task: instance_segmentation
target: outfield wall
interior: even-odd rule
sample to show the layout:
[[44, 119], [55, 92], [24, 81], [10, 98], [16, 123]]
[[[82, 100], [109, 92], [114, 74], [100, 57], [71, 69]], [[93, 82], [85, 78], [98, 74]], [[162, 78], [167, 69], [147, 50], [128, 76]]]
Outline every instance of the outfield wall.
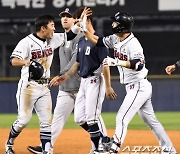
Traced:
[[[165, 79], [161, 78], [163, 79], [149, 79], [151, 82], [153, 86], [153, 95], [152, 99], [155, 112], [156, 111], [180, 111], [180, 80], [179, 78], [173, 79]], [[17, 113], [17, 108], [15, 94], [16, 96], [17, 85], [17, 81], [13, 81], [9, 82], [5, 81], [4, 82], [0, 82], [0, 113]], [[118, 111], [119, 107], [120, 106], [125, 94], [124, 86], [120, 85], [118, 79], [114, 79], [113, 81], [112, 79], [112, 85], [114, 89], [118, 95], [117, 99], [113, 101], [108, 101], [110, 100], [105, 99], [103, 106], [103, 111], [106, 112], [114, 112]], [[58, 88], [57, 87], [51, 89], [53, 102], [53, 107], [54, 109], [56, 99], [57, 91], [58, 93]]]

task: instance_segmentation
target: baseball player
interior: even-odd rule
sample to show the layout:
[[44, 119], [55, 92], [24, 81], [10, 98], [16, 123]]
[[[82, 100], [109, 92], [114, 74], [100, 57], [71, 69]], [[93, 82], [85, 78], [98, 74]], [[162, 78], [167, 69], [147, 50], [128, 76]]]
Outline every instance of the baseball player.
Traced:
[[[51, 114], [52, 102], [50, 92], [48, 86], [50, 75], [50, 67], [52, 62], [54, 49], [60, 46], [65, 41], [64, 33], [58, 33], [54, 34], [55, 29], [54, 20], [52, 16], [48, 15], [44, 15], [37, 18], [35, 24], [36, 32], [27, 36], [20, 41], [17, 45], [12, 53], [11, 58], [11, 64], [14, 66], [22, 66], [21, 73], [21, 78], [19, 81], [16, 96], [18, 108], [18, 118], [13, 124], [10, 131], [9, 137], [7, 141], [5, 146], [6, 154], [14, 154], [13, 144], [14, 146], [14, 141], [23, 129], [28, 123], [32, 115], [32, 110], [34, 108], [39, 118], [40, 124], [40, 137], [42, 146], [43, 154], [48, 153], [50, 148], [51, 134]], [[31, 78], [32, 74], [29, 71], [31, 67], [29, 67], [30, 63], [30, 59], [42, 65], [44, 70], [42, 76], [39, 80], [35, 80]]]
[[166, 73], [169, 75], [171, 75], [171, 73], [180, 68], [180, 61], [177, 61], [175, 64], [167, 66], [165, 69]]
[[[80, 75], [81, 79], [80, 88], [77, 95], [75, 103], [74, 115], [75, 117], [75, 122], [86, 130], [90, 133], [90, 137], [95, 146], [93, 153], [95, 153], [104, 152], [99, 150], [99, 143], [103, 135], [98, 124], [98, 120], [100, 117], [102, 105], [104, 99], [105, 91], [104, 79], [102, 73], [101, 75], [102, 67], [101, 65], [103, 60], [108, 54], [108, 51], [106, 47], [101, 47], [101, 48], [94, 46], [83, 36], [84, 37], [81, 37], [78, 43], [77, 50], [78, 50], [77, 57], [76, 61], [70, 69], [70, 70], [63, 75], [53, 79], [50, 83], [50, 86], [53, 86], [58, 85], [67, 80], [68, 81], [71, 76], [79, 71], [80, 71]], [[94, 32], [94, 30], [92, 24], [92, 16], [88, 16], [88, 19], [86, 23], [88, 29], [92, 32]], [[79, 18], [81, 14], [83, 9], [81, 9], [76, 12], [76, 18]], [[109, 68], [105, 67], [103, 71], [104, 75], [109, 73]], [[99, 34], [95, 33], [95, 35], [97, 35], [102, 36]]]
[[147, 125], [151, 128], [158, 140], [162, 149], [163, 154], [164, 152], [173, 154], [177, 152], [176, 151], [172, 144], [170, 139], [166, 133], [163, 127], [157, 119], [154, 113], [151, 101], [152, 93], [152, 88], [151, 84], [147, 79], [148, 71], [145, 66], [145, 60], [142, 47], [137, 38], [133, 35], [132, 30], [133, 25], [134, 21], [132, 15], [131, 17], [128, 13], [118, 12], [111, 18], [112, 22], [112, 29], [113, 35], [105, 37], [101, 37], [94, 35], [90, 31], [86, 29], [85, 24], [83, 29], [86, 37], [94, 44], [98, 46], [105, 46], [114, 49], [114, 55], [115, 59], [108, 57], [104, 60], [104, 67], [111, 66], [117, 66], [119, 71], [120, 77], [120, 83], [125, 85], [126, 91], [127, 93], [121, 106], [118, 112], [116, 119], [116, 127], [115, 134], [113, 135], [109, 152], [112, 153], [118, 153], [122, 144], [124, 141], [126, 134], [128, 125], [131, 120], [137, 112]]
[[[69, 80], [62, 85], [59, 86], [59, 90], [58, 92], [56, 106], [54, 110], [54, 116], [52, 121], [51, 134], [52, 134], [51, 141], [51, 151], [53, 151], [53, 149], [52, 149], [57, 138], [61, 132], [63, 127], [69, 116], [74, 108], [75, 99], [79, 88], [80, 83], [80, 79], [78, 74], [76, 73], [75, 75], [71, 76]], [[60, 74], [63, 74], [68, 71], [71, 66], [75, 63], [77, 53], [76, 46], [79, 40], [79, 38], [84, 34], [82, 33], [78, 35], [71, 41], [65, 41], [63, 45], [59, 48], [60, 68]], [[65, 32], [69, 32], [71, 27], [72, 27], [75, 20], [73, 17], [72, 12], [68, 9], [70, 8], [66, 8], [65, 10], [60, 13], [62, 27], [64, 28]], [[106, 129], [103, 121], [101, 115], [98, 122], [101, 129], [102, 134], [106, 137], [107, 135]], [[29, 146], [28, 149], [30, 151], [37, 154], [42, 152], [42, 150], [41, 146]], [[92, 150], [94, 150], [94, 146], [93, 144]]]

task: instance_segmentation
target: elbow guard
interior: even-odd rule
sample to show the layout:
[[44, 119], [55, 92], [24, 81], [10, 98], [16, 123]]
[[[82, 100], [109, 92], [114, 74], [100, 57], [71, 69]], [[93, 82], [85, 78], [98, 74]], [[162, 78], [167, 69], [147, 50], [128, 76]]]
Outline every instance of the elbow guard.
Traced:
[[131, 64], [130, 69], [136, 70], [134, 71], [138, 71], [142, 70], [142, 69], [144, 65], [144, 61], [140, 59], [132, 59], [134, 60], [130, 60], [130, 66]]

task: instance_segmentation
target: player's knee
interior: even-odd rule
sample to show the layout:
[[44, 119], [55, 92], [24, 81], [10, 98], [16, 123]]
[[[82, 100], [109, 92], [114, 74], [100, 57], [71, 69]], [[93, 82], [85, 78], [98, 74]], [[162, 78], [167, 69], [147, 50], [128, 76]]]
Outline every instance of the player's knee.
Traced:
[[86, 122], [84, 118], [77, 116], [79, 115], [74, 115], [74, 120], [76, 124], [81, 125], [85, 123]]
[[125, 118], [120, 116], [117, 116], [116, 119], [116, 124], [123, 124], [123, 126], [127, 127], [129, 122], [128, 123], [128, 119]]
[[26, 127], [30, 120], [31, 119], [31, 115], [27, 116], [25, 116], [19, 115], [19, 116], [15, 123], [17, 123], [15, 124], [19, 126], [18, 127], [22, 128]]

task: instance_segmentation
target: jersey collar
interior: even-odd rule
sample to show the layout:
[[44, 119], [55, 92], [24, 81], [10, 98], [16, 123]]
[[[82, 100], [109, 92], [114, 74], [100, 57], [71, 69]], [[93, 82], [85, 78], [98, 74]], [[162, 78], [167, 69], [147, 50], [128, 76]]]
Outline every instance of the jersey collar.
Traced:
[[121, 41], [123, 44], [127, 42], [133, 38], [134, 37], [133, 33], [129, 33], [131, 34], [129, 35], [122, 41]]
[[36, 33], [33, 33], [33, 37], [34, 36], [38, 39], [44, 42], [47, 40], [39, 37], [39, 35], [38, 37]]

